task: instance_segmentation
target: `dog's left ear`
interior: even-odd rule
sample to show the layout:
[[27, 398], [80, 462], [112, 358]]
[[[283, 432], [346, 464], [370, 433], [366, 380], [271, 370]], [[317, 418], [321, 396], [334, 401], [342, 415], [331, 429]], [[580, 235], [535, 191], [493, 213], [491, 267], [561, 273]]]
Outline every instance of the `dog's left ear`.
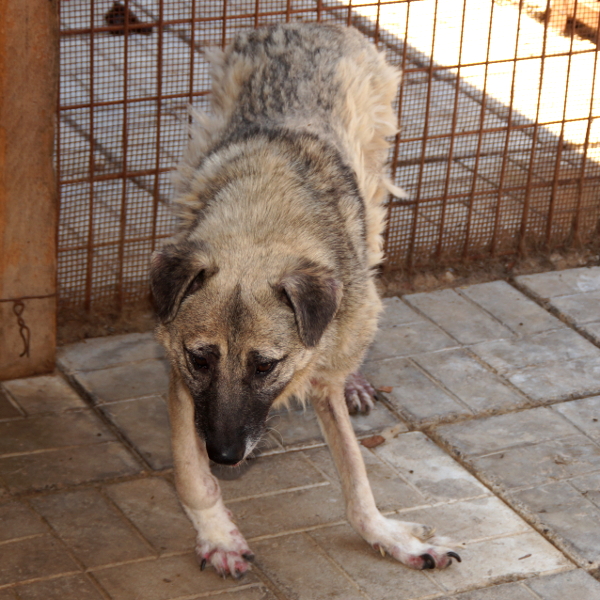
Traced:
[[277, 287], [284, 295], [284, 299], [290, 304], [294, 312], [300, 337], [303, 343], [308, 347], [313, 347], [317, 345], [327, 327], [333, 319], [339, 307], [342, 296], [342, 283], [335, 278], [330, 270], [309, 261], [304, 261], [299, 267], [287, 273]]
[[150, 271], [150, 284], [155, 311], [161, 322], [165, 323], [171, 321], [176, 315], [181, 303], [185, 298], [198, 290], [211, 275], [215, 273], [216, 269], [209, 267], [205, 245], [199, 242], [186, 241], [179, 244], [167, 244], [152, 255]]

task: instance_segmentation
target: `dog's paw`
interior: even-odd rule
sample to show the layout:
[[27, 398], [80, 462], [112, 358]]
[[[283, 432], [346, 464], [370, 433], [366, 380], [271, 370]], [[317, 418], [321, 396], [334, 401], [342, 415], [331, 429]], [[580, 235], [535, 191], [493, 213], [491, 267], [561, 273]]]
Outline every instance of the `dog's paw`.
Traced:
[[254, 557], [246, 541], [232, 520], [232, 514], [224, 505], [220, 498], [212, 507], [202, 510], [191, 509], [184, 505], [185, 509], [197, 532], [196, 545], [196, 556], [202, 571], [208, 565], [212, 565], [218, 574], [225, 578], [229, 575], [235, 578], [239, 578], [250, 569], [250, 563]]
[[244, 538], [237, 528], [233, 527], [220, 541], [203, 539], [198, 535], [196, 550], [197, 559], [202, 571], [208, 564], [212, 565], [218, 574], [225, 578], [229, 575], [237, 579], [246, 573], [250, 567], [249, 563], [253, 561], [254, 556]]
[[350, 414], [363, 413], [369, 413], [372, 408], [374, 408], [375, 390], [358, 371], [349, 375], [345, 383], [345, 397], [348, 408]]
[[456, 544], [446, 538], [434, 536], [434, 529], [425, 525], [398, 521], [380, 516], [375, 526], [368, 531], [362, 532], [364, 537], [373, 547], [383, 555], [388, 554], [408, 567], [419, 570], [438, 568], [442, 569], [451, 565], [454, 559], [461, 563], [461, 559], [456, 550]]

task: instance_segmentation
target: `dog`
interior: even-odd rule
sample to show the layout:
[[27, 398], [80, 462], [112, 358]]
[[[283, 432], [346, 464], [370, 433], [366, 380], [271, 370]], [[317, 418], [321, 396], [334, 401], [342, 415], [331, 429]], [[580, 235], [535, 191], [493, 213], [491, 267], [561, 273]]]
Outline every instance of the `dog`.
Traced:
[[342, 480], [348, 520], [362, 537], [376, 549], [415, 569], [444, 568], [460, 557], [444, 538], [434, 538], [431, 527], [384, 518], [376, 506], [348, 412], [370, 409], [374, 390], [357, 371], [375, 334], [381, 306], [373, 275], [381, 260], [385, 213], [381, 203], [388, 193], [403, 195], [382, 173], [390, 145], [385, 139], [398, 131], [392, 105], [401, 76], [358, 30], [337, 25], [288, 23], [241, 33], [225, 51], [210, 54], [213, 76], [211, 114], [196, 113], [188, 146], [174, 178], [179, 229], [174, 237], [152, 256], [150, 280], [158, 321], [157, 336], [166, 349], [171, 365], [169, 404], [176, 485], [180, 501], [197, 531], [197, 556], [202, 568], [209, 562], [221, 575], [238, 577], [248, 570], [253, 554], [224, 505], [217, 480], [211, 475], [209, 459], [221, 465], [237, 465], [250, 454], [262, 436], [270, 408], [294, 398], [311, 400]]

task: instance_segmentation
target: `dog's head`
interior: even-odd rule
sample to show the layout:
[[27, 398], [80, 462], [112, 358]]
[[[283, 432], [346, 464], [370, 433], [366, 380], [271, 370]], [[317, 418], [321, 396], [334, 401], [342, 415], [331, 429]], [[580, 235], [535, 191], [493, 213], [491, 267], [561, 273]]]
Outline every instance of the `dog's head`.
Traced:
[[239, 259], [232, 267], [230, 259], [221, 263], [208, 246], [202, 242], [186, 241], [166, 246], [154, 254], [151, 269], [151, 286], [159, 324], [159, 335], [169, 352], [172, 364], [178, 370], [194, 401], [195, 425], [199, 435], [205, 442], [209, 457], [219, 464], [236, 464], [248, 455], [262, 436], [270, 407], [310, 366], [338, 309], [341, 298], [341, 285], [331, 271], [308, 260], [282, 256], [277, 254], [249, 256], [241, 268]]

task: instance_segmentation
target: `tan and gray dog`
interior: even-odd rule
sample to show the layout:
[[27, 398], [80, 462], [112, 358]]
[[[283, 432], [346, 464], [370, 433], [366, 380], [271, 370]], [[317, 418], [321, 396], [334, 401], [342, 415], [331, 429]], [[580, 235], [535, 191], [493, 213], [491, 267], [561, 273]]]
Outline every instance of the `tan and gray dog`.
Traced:
[[368, 410], [373, 390], [357, 371], [376, 330], [381, 305], [372, 271], [381, 261], [384, 212], [380, 204], [387, 192], [402, 193], [381, 175], [389, 146], [385, 138], [396, 133], [396, 120], [391, 105], [401, 77], [357, 30], [338, 26], [295, 23], [270, 27], [241, 34], [225, 52], [212, 53], [213, 79], [212, 114], [197, 114], [190, 142], [176, 176], [179, 231], [152, 259], [151, 284], [159, 319], [158, 336], [168, 352], [172, 368], [169, 401], [176, 480], [179, 497], [197, 532], [197, 554], [202, 566], [210, 562], [220, 574], [238, 576], [247, 570], [253, 555], [221, 499], [219, 485], [209, 470], [209, 461], [234, 466], [248, 456], [261, 438], [270, 408], [293, 397], [312, 401], [342, 480], [349, 521], [368, 543], [414, 569], [443, 568], [459, 557], [443, 539], [434, 538], [430, 527], [384, 518], [377, 509], [347, 410]]

